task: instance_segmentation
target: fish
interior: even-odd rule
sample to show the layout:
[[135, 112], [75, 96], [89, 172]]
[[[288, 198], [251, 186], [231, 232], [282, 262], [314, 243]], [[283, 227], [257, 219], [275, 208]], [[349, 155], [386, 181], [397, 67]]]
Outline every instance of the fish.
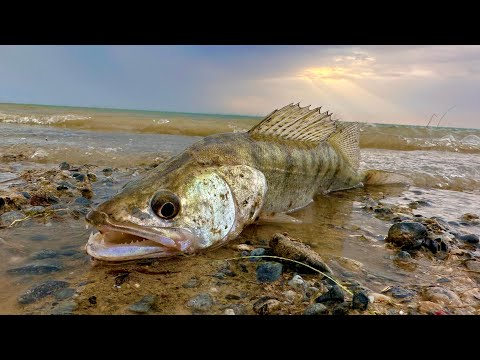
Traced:
[[120, 192], [87, 213], [85, 220], [99, 231], [91, 233], [86, 245], [86, 252], [95, 259], [107, 261], [121, 261], [145, 258], [164, 258], [180, 255], [188, 255], [217, 248], [238, 237], [244, 228], [251, 224], [261, 222], [281, 222], [295, 220], [288, 214], [310, 204], [316, 195], [361, 186], [366, 175], [358, 172], [360, 158], [359, 143], [359, 124], [355, 122], [347, 123], [332, 119], [332, 113], [321, 111], [321, 106], [313, 109], [292, 103], [272, 112], [247, 132], [224, 133], [207, 136], [148, 172], [142, 177], [128, 183]]

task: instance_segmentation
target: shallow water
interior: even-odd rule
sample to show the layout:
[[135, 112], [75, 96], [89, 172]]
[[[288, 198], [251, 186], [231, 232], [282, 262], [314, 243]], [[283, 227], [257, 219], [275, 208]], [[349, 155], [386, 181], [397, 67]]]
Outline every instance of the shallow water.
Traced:
[[[393, 222], [376, 217], [374, 213], [365, 209], [365, 196], [387, 204], [408, 207], [412, 202], [421, 201], [412, 214], [436, 217], [458, 232], [480, 234], [480, 225], [463, 222], [460, 217], [466, 213], [479, 214], [480, 192], [480, 144], [476, 144], [480, 130], [452, 129], [425, 129], [412, 127], [378, 126], [369, 125], [362, 130], [362, 169], [380, 169], [407, 175], [412, 181], [412, 186], [373, 186], [334, 193], [316, 198], [314, 203], [292, 214], [303, 222], [299, 225], [275, 224], [248, 227], [235, 243], [248, 240], [255, 246], [265, 246], [274, 233], [283, 232], [308, 244], [322, 255], [340, 278], [345, 281], [359, 281], [378, 293], [386, 286], [401, 285], [435, 284], [441, 276], [465, 276], [427, 257], [417, 257], [414, 266], [401, 266], [392, 259], [396, 251], [385, 246], [384, 238]], [[200, 290], [180, 287], [191, 276], [203, 279], [205, 290], [215, 286], [208, 274], [214, 271], [213, 260], [238, 256], [238, 252], [228, 247], [191, 257], [168, 260], [142, 267], [127, 267], [133, 280], [119, 287], [115, 286], [113, 271], [122, 270], [124, 266], [92, 263], [83, 250], [91, 230], [86, 229], [83, 217], [86, 209], [74, 204], [75, 195], [65, 203], [69, 211], [63, 214], [33, 217], [0, 230], [0, 314], [51, 313], [73, 299], [78, 302], [75, 313], [129, 313], [127, 307], [141, 295], [153, 293], [161, 295], [162, 307], [153, 313], [190, 313], [184, 303]], [[0, 105], [0, 169], [0, 196], [19, 192], [31, 184], [19, 175], [29, 170], [58, 168], [59, 162], [66, 161], [73, 165], [92, 165], [89, 171], [96, 174], [98, 180], [92, 183], [92, 207], [109, 198], [128, 181], [142, 174], [150, 167], [177, 153], [210, 132], [245, 130], [259, 120], [251, 118], [144, 112], [123, 112], [58, 108], [27, 107]], [[48, 280], [66, 280], [76, 293], [65, 299], [49, 295], [33, 304], [21, 305], [17, 299], [33, 286]], [[45, 274], [14, 274], [7, 271], [33, 263], [62, 266], [61, 270]], [[245, 275], [247, 282], [236, 279], [227, 288], [258, 294], [262, 289], [253, 284], [255, 279], [254, 270]], [[54, 250], [55, 257], [37, 260], [31, 257], [43, 250]], [[87, 303], [91, 293], [109, 300], [99, 305]], [[101, 171], [104, 167], [114, 168], [111, 177]], [[185, 132], [175, 132], [187, 123]], [[218, 306], [211, 313], [223, 313]]]

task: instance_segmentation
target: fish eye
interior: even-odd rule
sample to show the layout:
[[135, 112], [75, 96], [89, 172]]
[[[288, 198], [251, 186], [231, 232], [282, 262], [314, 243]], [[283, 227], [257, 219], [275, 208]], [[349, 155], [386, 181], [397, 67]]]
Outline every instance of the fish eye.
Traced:
[[154, 196], [151, 201], [151, 207], [155, 214], [161, 218], [168, 220], [174, 218], [178, 213], [180, 209], [180, 201], [176, 195], [168, 191], [158, 191]]

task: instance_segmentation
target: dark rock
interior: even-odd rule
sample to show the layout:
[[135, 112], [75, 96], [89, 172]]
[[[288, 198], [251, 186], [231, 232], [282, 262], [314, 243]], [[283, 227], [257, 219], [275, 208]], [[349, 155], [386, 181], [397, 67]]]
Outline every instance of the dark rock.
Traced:
[[72, 314], [78, 307], [77, 303], [74, 301], [66, 301], [68, 302], [63, 302], [56, 306], [53, 310], [51, 314], [52, 315], [72, 315]]
[[182, 285], [182, 287], [187, 288], [195, 288], [199, 286], [200, 286], [201, 282], [198, 278], [194, 277], [191, 277], [187, 282]]
[[87, 173], [87, 176], [89, 180], [93, 182], [97, 181], [97, 176], [93, 173]]
[[[265, 255], [265, 249], [263, 248], [256, 248], [250, 252], [250, 256], [260, 256]], [[250, 258], [249, 260], [253, 262], [261, 260], [261, 258]]]
[[66, 288], [69, 285], [68, 282], [62, 281], [51, 280], [40, 284], [30, 289], [24, 294], [19, 297], [18, 302], [22, 304], [30, 304], [35, 302], [51, 294], [60, 289]]
[[463, 235], [457, 235], [457, 239], [459, 239], [459, 240], [474, 244], [477, 243], [479, 243], [480, 240], [478, 236], [474, 234], [465, 234]]
[[75, 289], [71, 288], [64, 288], [59, 290], [58, 290], [53, 294], [56, 299], [58, 300], [62, 300], [67, 299], [71, 297], [75, 294]]
[[72, 176], [74, 177], [76, 181], [80, 182], [84, 182], [85, 181], [87, 177], [86, 178], [85, 174], [78, 173], [74, 173]]
[[283, 269], [283, 265], [277, 262], [265, 262], [257, 266], [256, 273], [256, 277], [258, 281], [263, 282], [271, 282], [275, 281], [280, 278]]
[[406, 289], [396, 286], [395, 286], [388, 290], [392, 297], [399, 299], [405, 299], [413, 297], [415, 294], [415, 292], [410, 290]]
[[115, 278], [115, 285], [117, 286], [121, 286], [123, 283], [128, 281], [129, 280], [129, 276], [130, 272], [126, 271], [128, 272], [123, 272], [116, 275]]
[[112, 174], [113, 170], [110, 168], [105, 168], [101, 171], [103, 172], [105, 176], [110, 176]]
[[45, 249], [43, 250], [42, 250], [33, 254], [32, 254], [31, 258], [34, 260], [41, 260], [50, 258], [54, 258], [58, 257], [59, 253], [54, 250], [49, 249]]
[[359, 291], [354, 293], [352, 303], [352, 308], [355, 309], [362, 310], [362, 311], [367, 309], [369, 304], [369, 300], [367, 295], [364, 291]]
[[344, 300], [344, 293], [342, 289], [337, 285], [333, 285], [328, 292], [317, 297], [315, 301], [318, 303], [329, 302], [343, 302]]
[[62, 170], [69, 170], [70, 168], [70, 164], [66, 162], [63, 162], [59, 164], [59, 169]]
[[90, 304], [95, 305], [97, 304], [97, 300], [96, 296], [90, 296], [88, 300]]
[[59, 264], [29, 264], [24, 266], [7, 270], [7, 273], [14, 274], [27, 275], [25, 274], [32, 275], [37, 275], [46, 274], [50, 273], [57, 272], [64, 268]]
[[203, 293], [196, 296], [190, 300], [188, 301], [187, 306], [192, 308], [192, 310], [199, 311], [207, 311], [213, 306], [214, 302], [214, 301], [210, 294], [206, 293]]
[[268, 296], [263, 296], [265, 297], [262, 297], [253, 304], [253, 308], [254, 312], [260, 315], [268, 315], [273, 313], [273, 312], [281, 307], [281, 304], [279, 300]]
[[239, 266], [242, 272], [247, 273], [248, 273], [248, 269], [246, 265], [242, 263], [240, 263]]
[[222, 279], [226, 276], [232, 277], [236, 276], [236, 274], [235, 272], [231, 270], [230, 266], [228, 263], [224, 263], [219, 269], [217, 274], [224, 274], [224, 277], [217, 277]]
[[16, 211], [9, 211], [11, 212], [7, 212], [0, 216], [0, 224], [3, 224], [7, 226], [14, 222], [16, 220], [20, 220], [25, 218], [26, 216], [20, 212]]
[[404, 251], [400, 251], [395, 255], [395, 259], [401, 261], [410, 261], [412, 259], [410, 254], [408, 252]]
[[148, 313], [152, 308], [157, 298], [157, 296], [153, 295], [146, 295], [139, 301], [129, 306], [128, 309], [129, 310], [133, 312], [140, 313]]
[[445, 277], [441, 277], [443, 278], [439, 278], [437, 281], [438, 283], [442, 283], [451, 282], [451, 280]]
[[69, 183], [65, 181], [64, 181], [57, 183], [57, 187], [56, 189], [60, 191], [61, 190], [66, 190], [70, 188], [73, 188], [73, 186]]
[[31, 197], [29, 203], [30, 201], [30, 205], [35, 206], [48, 206], [50, 205], [59, 203], [59, 199], [53, 196], [49, 195], [42, 195], [36, 194]]
[[391, 243], [403, 249], [414, 249], [418, 248], [422, 245], [423, 241], [427, 236], [427, 228], [423, 225], [419, 223], [415, 222], [402, 222], [400, 223], [396, 223], [390, 227], [387, 238], [386, 237], [386, 242]]
[[315, 304], [310, 304], [305, 310], [303, 314], [306, 315], [324, 315], [328, 314], [328, 310], [326, 306], [322, 304], [318, 303], [313, 303]]
[[226, 300], [240, 300], [241, 298], [240, 296], [232, 294], [227, 294], [225, 297]]
[[31, 197], [31, 195], [27, 192], [21, 192], [21, 193], [26, 199], [30, 199]]
[[91, 203], [91, 201], [83, 197], [80, 197], [75, 199], [74, 204], [84, 206], [89, 206]]
[[5, 201], [1, 196], [0, 198], [0, 210], [4, 207], [5, 203]]
[[332, 315], [347, 315], [349, 310], [350, 310], [350, 303], [346, 302], [342, 302], [342, 303], [335, 305], [334, 309], [333, 307]]
[[44, 234], [35, 234], [29, 237], [30, 240], [38, 241], [42, 241], [50, 239], [49, 238], [49, 236]]

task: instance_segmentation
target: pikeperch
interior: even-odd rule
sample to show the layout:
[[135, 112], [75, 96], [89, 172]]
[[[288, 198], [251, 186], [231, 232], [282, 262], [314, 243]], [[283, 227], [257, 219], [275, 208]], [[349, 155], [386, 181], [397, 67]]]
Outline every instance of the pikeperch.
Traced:
[[97, 259], [112, 261], [190, 254], [217, 247], [237, 237], [246, 226], [262, 218], [289, 217], [284, 214], [308, 206], [316, 194], [360, 186], [365, 177], [357, 172], [359, 165], [359, 128], [357, 123], [340, 123], [332, 119], [330, 113], [290, 104], [272, 113], [246, 133], [225, 133], [208, 136], [150, 171], [144, 177], [126, 184], [122, 191], [87, 214], [86, 220], [100, 230], [91, 234], [86, 247], [87, 253]]

